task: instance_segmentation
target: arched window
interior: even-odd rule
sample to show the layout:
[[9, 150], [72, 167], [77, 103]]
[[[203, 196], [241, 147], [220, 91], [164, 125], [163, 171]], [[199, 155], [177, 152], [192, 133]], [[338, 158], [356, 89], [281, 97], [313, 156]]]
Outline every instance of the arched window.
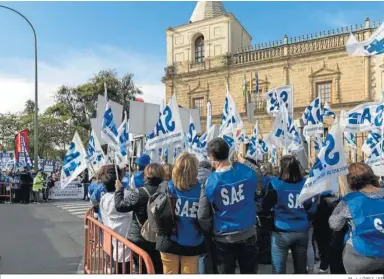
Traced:
[[204, 60], [204, 38], [201, 34], [195, 41], [195, 62], [198, 63], [202, 63]]

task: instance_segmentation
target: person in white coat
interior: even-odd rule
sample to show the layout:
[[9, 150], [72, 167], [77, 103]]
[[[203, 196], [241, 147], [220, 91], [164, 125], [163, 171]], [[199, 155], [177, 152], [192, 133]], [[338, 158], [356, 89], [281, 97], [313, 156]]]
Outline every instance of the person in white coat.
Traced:
[[[115, 201], [114, 194], [116, 188], [115, 185], [121, 183], [116, 176], [116, 171], [114, 165], [108, 165], [103, 167], [101, 174], [101, 180], [105, 187], [107, 192], [101, 198], [99, 206], [103, 224], [119, 234], [123, 237], [127, 239], [132, 219], [132, 212], [125, 213], [121, 213], [117, 212], [115, 205]], [[122, 244], [118, 242], [118, 257], [116, 260], [116, 239], [112, 238], [112, 245], [113, 249], [112, 253], [114, 262], [118, 262], [118, 269], [114, 272], [118, 274], [123, 274], [123, 263], [125, 264], [125, 268], [124, 273], [129, 274], [130, 272], [130, 249], [127, 247], [123, 248]], [[125, 177], [120, 172], [120, 168], [117, 167], [118, 172], [120, 177]], [[124, 248], [125, 250], [125, 259], [124, 256]]]

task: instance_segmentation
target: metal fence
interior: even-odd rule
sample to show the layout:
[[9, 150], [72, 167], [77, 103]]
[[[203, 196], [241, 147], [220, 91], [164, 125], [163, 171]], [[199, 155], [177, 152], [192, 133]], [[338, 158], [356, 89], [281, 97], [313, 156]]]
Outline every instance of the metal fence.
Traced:
[[[86, 214], [84, 221], [85, 229], [84, 262], [84, 274], [131, 274], [136, 273], [141, 274], [146, 272], [148, 274], [155, 274], [154, 266], [151, 259], [147, 253], [139, 247], [135, 245], [117, 233], [102, 224], [94, 218], [93, 209], [91, 208]], [[134, 256], [138, 257], [138, 266], [134, 266], [133, 262]]]

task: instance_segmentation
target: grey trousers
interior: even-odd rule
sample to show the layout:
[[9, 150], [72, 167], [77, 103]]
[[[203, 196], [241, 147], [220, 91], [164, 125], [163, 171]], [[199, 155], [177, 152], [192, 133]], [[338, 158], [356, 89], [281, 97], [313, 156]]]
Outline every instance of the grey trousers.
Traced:
[[346, 270], [347, 274], [384, 274], [384, 259], [380, 258], [368, 257], [358, 254], [354, 247], [347, 243], [345, 246], [343, 253], [343, 263]]

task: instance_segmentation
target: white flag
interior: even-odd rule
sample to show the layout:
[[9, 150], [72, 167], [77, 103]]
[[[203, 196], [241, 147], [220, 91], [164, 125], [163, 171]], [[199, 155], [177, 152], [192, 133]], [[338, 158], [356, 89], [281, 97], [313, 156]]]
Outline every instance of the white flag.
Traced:
[[378, 146], [382, 141], [381, 134], [377, 132], [373, 131], [371, 131], [371, 133], [367, 136], [366, 140], [361, 149], [365, 154], [369, 156]]
[[298, 202], [302, 203], [318, 194], [329, 190], [333, 190], [333, 184], [336, 178], [343, 175], [347, 175], [348, 171], [347, 163], [342, 138], [342, 133], [338, 123], [333, 125], [322, 147], [305, 183], [298, 199]]
[[63, 190], [69, 183], [79, 176], [87, 167], [86, 159], [86, 153], [82, 142], [77, 132], [75, 132], [74, 138], [70, 144], [67, 152], [64, 158], [61, 174], [61, 181], [60, 186]]
[[147, 140], [146, 144], [145, 149], [149, 151], [149, 150], [158, 149], [180, 141], [184, 141], [184, 134], [177, 101], [175, 95], [173, 95], [170, 100], [168, 104], [163, 111], [152, 133], [147, 136]]
[[119, 150], [118, 148], [117, 157], [119, 159], [120, 163], [124, 163], [128, 162], [128, 152], [130, 143], [130, 139], [128, 131], [129, 131], [129, 123], [127, 119], [127, 115], [125, 111], [125, 115], [124, 120], [120, 126], [118, 130]]
[[192, 116], [190, 114], [190, 118], [189, 131], [186, 135], [187, 136], [188, 148], [190, 153], [194, 154], [198, 153], [198, 154], [202, 153], [201, 144], [198, 136], [196, 130]]
[[89, 177], [90, 179], [95, 176], [97, 172], [101, 169], [102, 166], [106, 164], [104, 153], [102, 149], [98, 139], [94, 131], [93, 129], [88, 143], [87, 153], [86, 151], [86, 160], [88, 164], [88, 168], [90, 173]]
[[208, 101], [207, 104], [207, 124], [206, 131], [207, 131], [211, 128], [212, 124], [212, 110], [211, 101]]
[[383, 120], [384, 108], [384, 100], [378, 102], [374, 102], [364, 103], [358, 106], [347, 112], [343, 111], [341, 113], [341, 125], [346, 128], [343, 130], [353, 133], [364, 132], [369, 131], [375, 129], [380, 129], [382, 125]]
[[280, 102], [284, 104], [285, 104], [287, 110], [290, 117], [293, 117], [293, 86], [291, 85], [287, 85], [279, 87], [273, 89], [267, 93], [266, 93], [265, 97], [266, 101], [267, 113], [271, 115], [276, 115], [279, 113], [280, 109]]
[[365, 163], [369, 165], [377, 176], [384, 176], [384, 153], [382, 149], [384, 148], [384, 146], [383, 144], [379, 144], [372, 152], [369, 156], [365, 162]]
[[302, 119], [305, 125], [303, 133], [305, 137], [308, 137], [313, 136], [317, 134], [323, 134], [324, 130], [323, 123], [323, 116], [321, 110], [321, 105], [320, 98], [318, 97], [305, 109], [303, 115], [302, 114]]
[[105, 88], [105, 92], [106, 108], [104, 113], [101, 132], [101, 136], [113, 149], [117, 149], [119, 148], [118, 139], [118, 132], [115, 120], [114, 119], [112, 109], [109, 103], [109, 101], [107, 95], [107, 91], [106, 86], [104, 83]]
[[347, 52], [349, 56], [367, 56], [378, 55], [384, 53], [384, 22], [370, 37], [369, 39], [363, 42], [359, 42], [353, 34], [351, 34], [347, 42], [346, 47]]
[[303, 148], [302, 141], [301, 137], [291, 118], [290, 118], [286, 109], [283, 105], [279, 114], [275, 119], [275, 121], [271, 131], [266, 141], [270, 144], [274, 145], [274, 146], [283, 148], [288, 150], [288, 152], [297, 152]]

